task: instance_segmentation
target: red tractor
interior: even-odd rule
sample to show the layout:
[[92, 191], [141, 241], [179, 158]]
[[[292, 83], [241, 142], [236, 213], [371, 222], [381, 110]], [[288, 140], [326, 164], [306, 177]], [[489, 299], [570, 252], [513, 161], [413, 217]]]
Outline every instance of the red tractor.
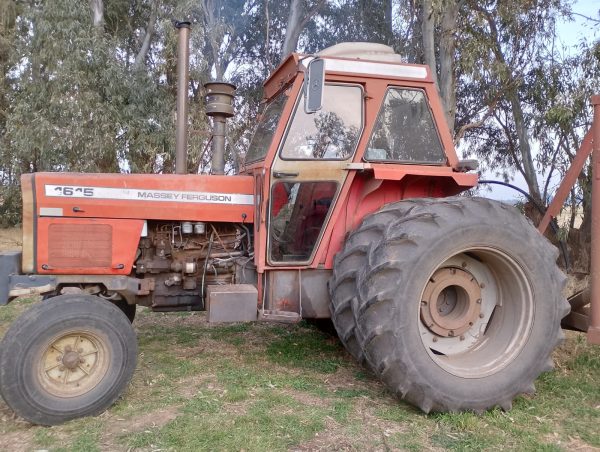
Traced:
[[231, 322], [263, 320], [294, 321], [331, 317], [342, 342], [358, 361], [372, 370], [396, 394], [426, 412], [471, 410], [480, 412], [498, 405], [508, 410], [517, 394], [534, 392], [534, 379], [552, 367], [551, 353], [563, 337], [560, 320], [570, 312], [562, 291], [566, 278], [556, 265], [557, 250], [517, 209], [489, 199], [456, 196], [478, 184], [475, 162], [458, 160], [429, 67], [405, 64], [387, 46], [361, 43], [342, 43], [311, 56], [292, 54], [263, 85], [266, 105], [239, 176], [223, 176], [225, 119], [232, 114], [233, 86], [222, 83], [208, 84], [207, 112], [214, 120], [212, 175], [185, 174], [188, 23], [180, 25], [177, 173], [173, 175], [40, 173], [23, 175], [23, 250], [0, 256], [0, 305], [22, 295], [39, 294], [45, 298], [13, 323], [0, 346], [0, 391], [8, 406], [30, 422], [49, 425], [102, 412], [119, 397], [134, 373], [137, 353], [136, 337], [131, 324], [137, 303], [157, 311], [208, 310], [208, 321]]

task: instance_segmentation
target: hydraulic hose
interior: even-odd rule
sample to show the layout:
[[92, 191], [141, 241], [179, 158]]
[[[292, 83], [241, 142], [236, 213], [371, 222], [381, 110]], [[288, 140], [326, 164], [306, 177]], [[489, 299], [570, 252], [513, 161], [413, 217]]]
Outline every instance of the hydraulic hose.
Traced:
[[[501, 185], [514, 190], [526, 197], [532, 204], [543, 216], [545, 213], [545, 208], [538, 203], [531, 195], [522, 189], [512, 184], [501, 181], [491, 180], [479, 180], [478, 183], [483, 184]], [[557, 238], [565, 266], [565, 270], [568, 272], [570, 268], [570, 263], [568, 255], [566, 243], [559, 235], [559, 227], [554, 217], [550, 223], [552, 231], [556, 238]]]

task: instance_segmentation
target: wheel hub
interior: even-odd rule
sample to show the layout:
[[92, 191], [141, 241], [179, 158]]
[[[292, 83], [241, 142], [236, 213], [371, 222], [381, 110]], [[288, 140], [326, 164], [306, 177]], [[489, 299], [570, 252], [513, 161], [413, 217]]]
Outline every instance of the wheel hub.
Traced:
[[62, 358], [62, 362], [66, 368], [67, 367], [71, 371], [77, 368], [80, 363], [80, 358], [81, 360], [79, 353], [73, 351], [69, 351], [64, 354]]
[[41, 359], [39, 369], [39, 380], [42, 386], [53, 395], [60, 397], [72, 397], [83, 394], [96, 386], [106, 374], [108, 362], [107, 350], [102, 340], [96, 335], [86, 331], [75, 331], [56, 338], [49, 343]]
[[425, 288], [421, 302], [421, 318], [427, 328], [436, 334], [443, 337], [452, 337], [461, 335], [470, 329], [479, 317], [481, 310], [481, 287], [473, 275], [467, 271], [459, 268], [448, 267], [439, 269], [433, 274]]

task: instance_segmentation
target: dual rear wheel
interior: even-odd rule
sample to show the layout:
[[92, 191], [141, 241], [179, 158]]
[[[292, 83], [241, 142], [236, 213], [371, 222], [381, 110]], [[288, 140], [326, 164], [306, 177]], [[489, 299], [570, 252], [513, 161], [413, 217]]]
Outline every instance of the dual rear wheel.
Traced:
[[508, 410], [517, 394], [534, 392], [534, 381], [540, 373], [552, 369], [551, 353], [563, 337], [559, 322], [570, 310], [562, 292], [566, 278], [556, 265], [557, 251], [515, 208], [488, 199], [456, 197], [456, 198], [408, 200], [389, 205], [366, 218], [358, 229], [349, 236], [343, 250], [336, 257], [330, 287], [332, 318], [341, 340], [353, 356], [369, 367], [399, 396], [425, 411], [482, 411], [498, 405]]

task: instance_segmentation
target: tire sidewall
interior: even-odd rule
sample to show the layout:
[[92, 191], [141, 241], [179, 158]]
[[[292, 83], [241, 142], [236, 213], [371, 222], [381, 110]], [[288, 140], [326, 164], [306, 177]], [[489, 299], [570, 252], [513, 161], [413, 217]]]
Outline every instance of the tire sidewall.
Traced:
[[[13, 409], [23, 417], [35, 423], [51, 425], [78, 417], [97, 414], [112, 405], [129, 381], [135, 368], [137, 357], [137, 343], [135, 334], [128, 320], [119, 309], [111, 303], [92, 296], [67, 295], [58, 297], [35, 306], [26, 312], [27, 316], [22, 322], [15, 322], [14, 328], [9, 329], [2, 343], [0, 378], [2, 396]], [[74, 397], [58, 397], [45, 390], [40, 383], [37, 370], [46, 348], [53, 339], [74, 330], [90, 332], [103, 342], [109, 361], [105, 374], [98, 384], [85, 393]]]
[[[486, 407], [495, 401], [510, 397], [515, 393], [515, 381], [530, 382], [538, 376], [540, 366], [547, 360], [555, 345], [552, 332], [560, 325], [560, 319], [554, 306], [558, 306], [557, 298], [563, 298], [560, 292], [556, 293], [557, 282], [548, 267], [548, 253], [538, 247], [531, 247], [531, 243], [539, 243], [539, 237], [531, 225], [528, 230], [521, 229], [523, 222], [510, 222], [493, 219], [477, 218], [472, 222], [439, 229], [444, 235], [429, 236], [421, 235], [419, 244], [423, 251], [403, 266], [402, 275], [397, 284], [393, 313], [384, 329], [390, 330], [397, 327], [393, 337], [396, 351], [411, 381], [418, 380], [425, 389], [437, 395], [433, 399], [449, 400], [449, 406], [460, 406], [463, 401]], [[533, 298], [533, 316], [527, 340], [512, 361], [493, 374], [477, 378], [467, 378], [456, 376], [445, 370], [433, 361], [421, 339], [419, 327], [420, 317], [420, 301], [424, 288], [433, 272], [447, 259], [465, 249], [478, 247], [497, 249], [517, 263], [524, 272], [531, 289]], [[374, 369], [376, 365], [367, 345], [365, 352]], [[397, 375], [391, 375], [391, 379], [397, 381]], [[495, 394], [490, 395], [490, 388], [494, 388]], [[409, 231], [414, 235], [420, 231]]]

